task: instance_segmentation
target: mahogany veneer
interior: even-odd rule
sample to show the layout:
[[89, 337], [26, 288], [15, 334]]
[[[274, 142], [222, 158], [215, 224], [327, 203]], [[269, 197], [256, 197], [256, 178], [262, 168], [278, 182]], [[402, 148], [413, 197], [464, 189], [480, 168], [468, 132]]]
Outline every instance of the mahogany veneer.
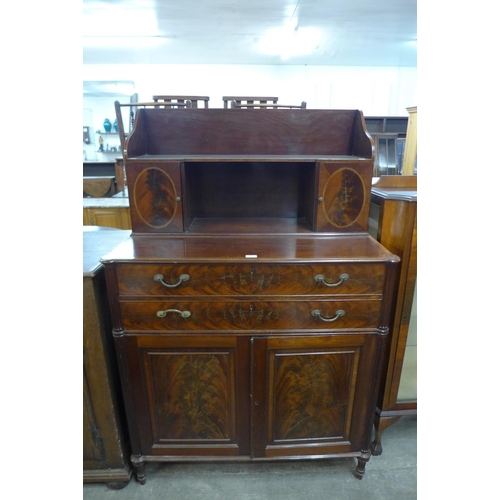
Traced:
[[104, 258], [115, 340], [131, 438], [133, 467], [139, 482], [145, 483], [147, 461], [258, 460], [323, 457], [357, 457], [356, 476], [362, 478], [369, 455], [382, 358], [387, 337], [392, 294], [400, 260], [367, 234], [373, 148], [360, 111], [302, 110], [271, 110], [256, 112], [234, 109], [213, 110], [139, 109], [135, 126], [125, 150], [133, 235]]

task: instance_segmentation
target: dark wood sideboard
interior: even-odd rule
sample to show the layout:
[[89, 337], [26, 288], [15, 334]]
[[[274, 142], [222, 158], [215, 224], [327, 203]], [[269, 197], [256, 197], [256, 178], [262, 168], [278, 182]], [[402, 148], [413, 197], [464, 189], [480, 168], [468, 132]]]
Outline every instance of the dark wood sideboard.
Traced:
[[370, 232], [385, 247], [401, 258], [401, 268], [397, 283], [397, 292], [395, 306], [390, 325], [391, 337], [386, 347], [375, 421], [376, 433], [371, 452], [376, 456], [382, 453], [381, 436], [385, 429], [399, 420], [401, 416], [417, 414], [417, 297], [416, 293], [417, 279], [417, 175], [396, 175], [384, 176], [374, 180], [369, 221]]
[[354, 475], [361, 480], [368, 462], [383, 354], [388, 337], [394, 287], [400, 260], [367, 233], [374, 146], [359, 110], [139, 109], [124, 151], [132, 227], [132, 236], [104, 258], [112, 320], [132, 448], [131, 460], [137, 480], [144, 485], [148, 461], [267, 460], [349, 457], [357, 459]]
[[132, 475], [130, 463], [130, 451], [124, 419], [124, 410], [121, 395], [116, 356], [111, 333], [111, 322], [107, 305], [107, 299], [104, 269], [100, 262], [100, 257], [111, 250], [130, 235], [130, 231], [90, 226], [83, 229], [83, 423], [83, 482], [104, 482], [116, 489], [127, 485]]

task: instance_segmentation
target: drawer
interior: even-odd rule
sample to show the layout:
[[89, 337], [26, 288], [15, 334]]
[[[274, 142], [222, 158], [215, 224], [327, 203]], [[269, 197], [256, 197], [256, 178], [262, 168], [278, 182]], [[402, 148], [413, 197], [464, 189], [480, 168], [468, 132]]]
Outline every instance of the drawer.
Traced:
[[173, 301], [124, 301], [120, 303], [123, 329], [128, 330], [189, 331], [220, 330], [316, 330], [363, 328], [377, 328], [382, 300], [366, 300], [305, 301], [291, 300], [253, 301], [249, 300], [233, 301], [208, 300], [202, 301], [189, 301], [185, 300]]
[[157, 296], [216, 295], [300, 295], [381, 294], [384, 281], [385, 266], [381, 264], [324, 264], [266, 265], [262, 264], [248, 265], [214, 265], [128, 264], [117, 265], [118, 288], [120, 296], [135, 296], [150, 295]]

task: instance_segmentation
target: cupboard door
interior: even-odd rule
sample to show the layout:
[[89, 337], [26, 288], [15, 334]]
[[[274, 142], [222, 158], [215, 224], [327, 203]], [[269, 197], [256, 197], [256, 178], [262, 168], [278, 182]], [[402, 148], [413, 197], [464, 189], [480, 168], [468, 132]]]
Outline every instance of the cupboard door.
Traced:
[[365, 443], [366, 430], [376, 335], [333, 335], [302, 337], [252, 338], [252, 437], [254, 457], [271, 457], [324, 455], [359, 451]]
[[373, 165], [371, 161], [363, 162], [319, 162], [319, 169], [318, 207], [316, 213], [316, 231], [352, 232], [367, 231], [370, 200], [370, 191]]
[[180, 162], [139, 162], [127, 164], [127, 183], [129, 187], [130, 213], [135, 232], [154, 233], [174, 233], [183, 232], [183, 213], [181, 197]]
[[127, 337], [129, 364], [136, 374], [140, 374], [140, 381], [133, 388], [141, 447], [143, 455], [188, 456], [234, 456], [248, 453], [248, 360], [248, 351], [243, 342], [232, 336], [162, 337]]

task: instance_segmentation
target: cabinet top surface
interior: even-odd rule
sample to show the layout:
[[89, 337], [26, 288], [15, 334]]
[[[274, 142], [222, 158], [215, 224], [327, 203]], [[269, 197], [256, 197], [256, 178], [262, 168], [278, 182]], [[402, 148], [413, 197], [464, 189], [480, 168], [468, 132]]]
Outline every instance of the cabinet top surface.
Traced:
[[372, 194], [384, 199], [395, 200], [399, 200], [413, 202], [417, 202], [417, 176], [411, 175], [390, 175], [372, 179], [373, 180], [371, 191]]
[[118, 197], [116, 198], [112, 197], [107, 198], [83, 198], [83, 208], [129, 208], [129, 197]]
[[377, 188], [373, 187], [371, 191], [372, 194], [380, 197], [384, 199], [393, 200], [397, 200], [413, 202], [417, 202], [417, 191], [415, 190], [400, 188]]
[[328, 261], [332, 262], [349, 260], [359, 262], [396, 262], [400, 259], [391, 253], [370, 236], [366, 234], [352, 235], [236, 235], [203, 236], [132, 236], [102, 258], [103, 262], [150, 262], [154, 261], [173, 262], [194, 262], [205, 263], [214, 262], [261, 263], [265, 262], [304, 263], [318, 261]]
[[84, 226], [83, 231], [83, 277], [93, 277], [101, 266], [100, 258], [105, 253], [109, 252], [131, 235], [131, 231], [93, 226]]
[[359, 161], [359, 160], [372, 161], [361, 157], [350, 155], [228, 155], [196, 155], [192, 154], [176, 155], [155, 155], [145, 154], [137, 157], [129, 157], [129, 160], [165, 160], [188, 161], [219, 162], [246, 162], [250, 161], [267, 162], [305, 162], [354, 160]]

